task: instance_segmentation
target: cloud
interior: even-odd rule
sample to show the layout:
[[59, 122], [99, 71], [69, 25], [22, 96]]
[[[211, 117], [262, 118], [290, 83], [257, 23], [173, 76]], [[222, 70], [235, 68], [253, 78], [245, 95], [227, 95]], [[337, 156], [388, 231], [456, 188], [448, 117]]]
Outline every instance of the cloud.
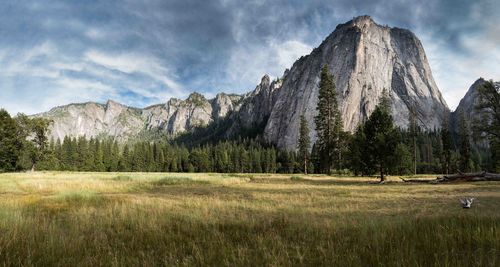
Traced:
[[[312, 51], [312, 47], [297, 40], [291, 40], [284, 42], [280, 42], [273, 40], [264, 47], [247, 46], [235, 47], [231, 54], [227, 69], [227, 80], [226, 84], [227, 88], [245, 88], [241, 91], [247, 91], [252, 90], [259, 83], [261, 78], [264, 74], [268, 74], [273, 77], [281, 77], [285, 69], [290, 68], [295, 61], [302, 56], [308, 54]], [[250, 86], [248, 82], [251, 81]]]
[[155, 59], [147, 56], [134, 54], [128, 54], [108, 55], [97, 51], [91, 50], [85, 53], [85, 59], [96, 64], [104, 66], [104, 67], [120, 71], [127, 74], [140, 73], [144, 74], [162, 83], [169, 88], [175, 91], [179, 91], [182, 87], [172, 79], [168, 77], [169, 70], [164, 67]]

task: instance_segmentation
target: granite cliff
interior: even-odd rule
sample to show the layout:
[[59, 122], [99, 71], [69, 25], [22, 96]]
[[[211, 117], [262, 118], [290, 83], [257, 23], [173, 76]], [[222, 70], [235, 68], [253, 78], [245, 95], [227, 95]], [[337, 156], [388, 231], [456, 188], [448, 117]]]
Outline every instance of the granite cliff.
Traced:
[[282, 148], [293, 149], [297, 146], [299, 119], [303, 113], [310, 124], [312, 142], [316, 140], [313, 121], [316, 114], [319, 79], [322, 66], [326, 64], [333, 75], [337, 88], [345, 129], [352, 131], [371, 114], [385, 89], [392, 99], [392, 112], [397, 126], [407, 127], [410, 108], [415, 108], [419, 124], [428, 129], [439, 128], [444, 116], [449, 110], [433, 78], [422, 44], [414, 34], [407, 30], [378, 25], [369, 16], [361, 16], [337, 27], [334, 32], [323, 41], [320, 46], [314, 49], [310, 55], [300, 58], [291, 68], [278, 95], [265, 130], [265, 139]]

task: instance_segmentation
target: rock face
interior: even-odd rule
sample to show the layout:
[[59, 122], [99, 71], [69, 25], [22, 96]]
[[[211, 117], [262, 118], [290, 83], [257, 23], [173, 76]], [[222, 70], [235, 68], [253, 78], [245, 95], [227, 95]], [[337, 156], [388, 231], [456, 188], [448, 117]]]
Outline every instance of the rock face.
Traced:
[[316, 114], [319, 79], [322, 66], [326, 64], [333, 75], [337, 87], [345, 129], [352, 131], [371, 114], [385, 89], [389, 93], [392, 101], [392, 112], [397, 125], [403, 127], [408, 125], [409, 109], [414, 106], [421, 126], [428, 128], [439, 128], [444, 115], [448, 112], [448, 108], [435, 83], [422, 45], [415, 35], [407, 30], [377, 25], [369, 16], [362, 16], [340, 25], [323, 42], [319, 47], [314, 49], [311, 54], [296, 61], [286, 76], [271, 113], [265, 131], [265, 139], [281, 148], [296, 149], [300, 114], [304, 114], [309, 123], [312, 142], [316, 141], [313, 118]]
[[113, 136], [119, 141], [124, 141], [136, 137], [143, 131], [161, 131], [173, 136], [197, 126], [204, 126], [215, 120], [222, 118], [235, 109], [237, 104], [240, 100], [241, 96], [220, 93], [213, 99], [208, 100], [200, 94], [192, 93], [186, 100], [170, 99], [167, 103], [139, 109], [125, 106], [110, 100], [105, 104], [92, 103], [74, 104], [57, 107], [45, 113], [38, 114], [33, 116], [43, 117], [54, 120], [50, 132], [50, 138], [62, 140], [65, 136], [74, 137], [84, 136], [88, 137]]
[[119, 141], [136, 133], [137, 129], [143, 127], [143, 122], [141, 116], [141, 111], [137, 109], [128, 107], [109, 100], [106, 104], [100, 104], [91, 102], [80, 104], [73, 104], [54, 108], [47, 112], [35, 115], [37, 117], [43, 117], [54, 120], [50, 130], [50, 137], [55, 139], [60, 138], [61, 140], [66, 136], [74, 137], [81, 136], [93, 137], [104, 136], [115, 136]]
[[262, 127], [267, 121], [274, 105], [278, 93], [283, 81], [283, 77], [271, 82], [270, 78], [267, 74], [262, 77], [260, 84], [251, 92], [246, 94], [241, 101], [241, 105], [235, 113], [231, 115], [232, 125], [226, 135], [229, 136], [236, 134], [242, 129], [249, 129], [257, 127]]
[[478, 99], [478, 93], [477, 89], [481, 87], [486, 81], [482, 78], [477, 79], [470, 87], [465, 96], [462, 98], [454, 112], [452, 112], [451, 117], [452, 124], [457, 127], [453, 127], [458, 131], [458, 121], [462, 113], [466, 120], [470, 122], [476, 118], [475, 115], [476, 113], [474, 108], [477, 103]]
[[[459, 125], [460, 117], [463, 115], [466, 121], [471, 124], [475, 121], [481, 121], [481, 118], [475, 107], [478, 103], [479, 99], [478, 88], [482, 87], [487, 80], [480, 78], [472, 84], [463, 98], [462, 98], [457, 107], [451, 114], [451, 126], [455, 133], [459, 133]], [[494, 82], [494, 87], [499, 88], [500, 86], [500, 82]], [[487, 145], [487, 142], [483, 143]]]

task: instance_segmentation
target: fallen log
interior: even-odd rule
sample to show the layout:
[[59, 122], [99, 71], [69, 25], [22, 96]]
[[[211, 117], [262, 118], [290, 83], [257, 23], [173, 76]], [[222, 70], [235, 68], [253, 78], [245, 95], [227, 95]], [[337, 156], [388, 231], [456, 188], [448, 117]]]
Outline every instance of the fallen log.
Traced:
[[458, 174], [446, 175], [437, 178], [433, 180], [413, 179], [408, 179], [400, 178], [402, 181], [412, 183], [423, 183], [436, 184], [442, 183], [465, 182], [469, 182], [492, 181], [500, 181], [500, 174], [490, 173], [485, 172], [473, 173], [463, 173], [459, 172]]
[[473, 173], [463, 173], [459, 172], [458, 174], [448, 175], [442, 177], [448, 180], [465, 179], [477, 177], [484, 177], [486, 173], [487, 172]]
[[433, 180], [414, 179], [409, 179], [399, 178], [405, 182], [418, 183], [429, 183], [431, 181], [435, 181]]

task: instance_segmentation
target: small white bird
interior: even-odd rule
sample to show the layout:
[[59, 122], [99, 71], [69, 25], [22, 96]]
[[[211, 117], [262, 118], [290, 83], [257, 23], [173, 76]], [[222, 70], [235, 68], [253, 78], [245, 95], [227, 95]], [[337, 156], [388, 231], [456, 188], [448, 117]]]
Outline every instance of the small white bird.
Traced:
[[463, 198], [465, 199], [460, 199], [461, 204], [464, 209], [469, 209], [471, 206], [475, 198]]

